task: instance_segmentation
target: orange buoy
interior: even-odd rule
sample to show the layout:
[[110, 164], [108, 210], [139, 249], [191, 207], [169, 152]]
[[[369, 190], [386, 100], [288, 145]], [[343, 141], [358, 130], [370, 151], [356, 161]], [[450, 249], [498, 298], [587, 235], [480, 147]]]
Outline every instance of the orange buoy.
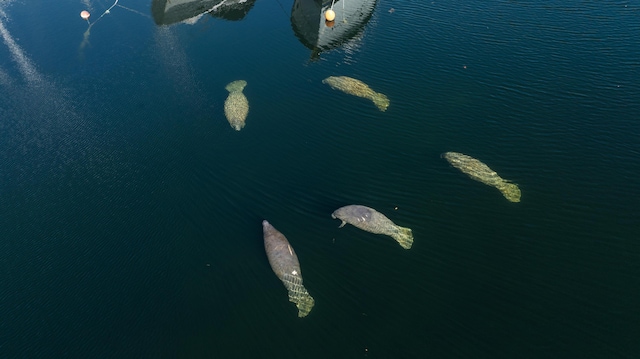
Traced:
[[88, 11], [84, 10], [80, 13], [80, 15], [83, 20], [88, 20], [90, 16], [90, 13]]

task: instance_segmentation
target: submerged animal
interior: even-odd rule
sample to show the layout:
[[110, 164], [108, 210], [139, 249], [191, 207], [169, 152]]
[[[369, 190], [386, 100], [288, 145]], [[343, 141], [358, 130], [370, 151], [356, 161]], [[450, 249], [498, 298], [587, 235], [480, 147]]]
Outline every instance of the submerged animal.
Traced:
[[347, 223], [365, 231], [376, 234], [381, 234], [390, 236], [394, 239], [405, 249], [411, 249], [413, 242], [413, 235], [411, 229], [398, 226], [384, 215], [372, 208], [360, 205], [349, 205], [340, 208], [334, 211], [331, 216], [335, 219], [340, 219], [342, 222], [339, 227], [340, 229]]
[[329, 85], [333, 89], [339, 90], [345, 93], [372, 100], [380, 111], [386, 111], [390, 103], [389, 99], [386, 95], [373, 91], [368, 85], [361, 81], [356, 79], [344, 76], [331, 76], [324, 79], [322, 82]]
[[303, 285], [303, 280], [299, 263], [296, 253], [290, 245], [286, 237], [268, 222], [268, 221], [263, 220], [262, 224], [265, 250], [271, 267], [276, 275], [282, 282], [288, 291], [289, 300], [297, 305], [299, 318], [308, 315], [314, 305], [314, 300]]
[[247, 84], [247, 82], [243, 80], [238, 80], [230, 83], [224, 88], [230, 92], [224, 104], [224, 109], [225, 115], [232, 128], [239, 131], [245, 126], [245, 122], [249, 109], [249, 103], [242, 91]]
[[520, 202], [521, 192], [518, 185], [502, 178], [494, 171], [482, 162], [474, 158], [464, 154], [455, 152], [446, 152], [441, 155], [441, 157], [446, 159], [451, 165], [466, 174], [472, 179], [497, 188], [503, 195], [506, 199], [512, 202]]

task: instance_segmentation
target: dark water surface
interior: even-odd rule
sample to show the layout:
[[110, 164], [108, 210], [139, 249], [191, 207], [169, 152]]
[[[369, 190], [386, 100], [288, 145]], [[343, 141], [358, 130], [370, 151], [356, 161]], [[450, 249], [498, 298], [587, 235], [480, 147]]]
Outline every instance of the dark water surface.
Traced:
[[[224, 6], [215, 1], [201, 1], [203, 10], [220, 7], [194, 21], [164, 25], [154, 11], [165, 2], [122, 0], [96, 22], [112, 1], [0, 1], [0, 357], [7, 358], [603, 358], [640, 358], [640, 4], [632, 1], [337, 1], [335, 9], [359, 4], [363, 10], [344, 22], [339, 16], [331, 34], [347, 34], [321, 49], [311, 50], [292, 14], [293, 0], [260, 0]], [[317, 303], [307, 318], [300, 319], [264, 255], [261, 220], [266, 219], [287, 236], [301, 262], [305, 284]], [[330, 212], [347, 204], [362, 204], [375, 208], [414, 233], [414, 247], [405, 251], [390, 238], [339, 225]], [[463, 152], [483, 161], [503, 177], [520, 184], [522, 202], [510, 203], [495, 189], [472, 180], [439, 157], [445, 151]], [[389, 110], [381, 112], [370, 101], [330, 89], [321, 80], [334, 74], [358, 78], [390, 98]], [[235, 132], [224, 118], [225, 84], [243, 78], [250, 107], [245, 129]], [[328, 33], [317, 16], [307, 29]], [[83, 9], [91, 10], [92, 28], [78, 16]]]

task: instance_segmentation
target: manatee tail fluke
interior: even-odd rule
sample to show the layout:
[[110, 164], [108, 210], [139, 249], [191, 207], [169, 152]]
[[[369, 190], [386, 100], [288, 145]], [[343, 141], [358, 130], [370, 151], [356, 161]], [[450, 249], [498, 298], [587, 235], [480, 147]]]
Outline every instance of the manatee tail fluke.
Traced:
[[385, 112], [388, 107], [390, 103], [390, 101], [387, 96], [381, 93], [377, 93], [373, 94], [371, 99], [379, 110]]
[[512, 202], [520, 202], [521, 194], [521, 192], [517, 184], [513, 183], [505, 182], [498, 186], [497, 187], [506, 199]]
[[240, 92], [246, 87], [247, 83], [245, 80], [237, 80], [228, 84], [225, 88], [228, 92]]
[[412, 247], [413, 241], [413, 237], [412, 230], [409, 228], [397, 226], [396, 229], [395, 233], [391, 235], [393, 239], [395, 239], [403, 248], [408, 250]]
[[287, 274], [285, 274], [283, 282], [288, 291], [289, 300], [294, 303], [298, 309], [298, 316], [303, 317], [307, 316], [313, 307], [315, 302], [306, 289], [303, 285], [302, 278], [298, 276]]
[[295, 303], [298, 310], [298, 317], [304, 317], [308, 315], [313, 307], [315, 302], [308, 292], [304, 292], [306, 293], [298, 296], [294, 302], [290, 296], [290, 300]]

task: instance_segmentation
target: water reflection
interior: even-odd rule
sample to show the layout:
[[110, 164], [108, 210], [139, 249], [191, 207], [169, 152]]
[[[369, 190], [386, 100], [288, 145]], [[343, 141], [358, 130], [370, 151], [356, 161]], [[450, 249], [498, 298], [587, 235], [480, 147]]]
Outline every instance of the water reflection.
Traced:
[[228, 20], [239, 20], [243, 19], [253, 6], [256, 0], [153, 0], [151, 8], [152, 15], [154, 20], [157, 25], [168, 25], [180, 22], [192, 24], [196, 22], [204, 15], [209, 14], [212, 16]]
[[[377, 0], [338, 0], [333, 3], [329, 0], [295, 0], [291, 12], [291, 22], [295, 34], [302, 43], [312, 51], [312, 58], [317, 58], [320, 53], [361, 39], [364, 33], [364, 28], [372, 16]], [[325, 21], [325, 11], [332, 8], [335, 13], [335, 20], [331, 22]]]
[[[71, 173], [85, 165], [79, 159], [88, 162], [94, 160], [89, 153], [96, 144], [96, 136], [92, 125], [85, 114], [80, 114], [77, 109], [83, 107], [70, 100], [74, 97], [70, 90], [59, 86], [55, 81], [41, 72], [29, 53], [20, 43], [20, 38], [13, 35], [9, 26], [14, 21], [5, 10], [13, 1], [0, 2], [0, 43], [5, 45], [15, 66], [10, 66], [6, 69], [0, 67], [0, 118], [2, 118], [2, 132], [0, 136], [0, 161], [3, 165], [3, 170], [0, 174], [0, 182], [16, 191], [15, 203], [22, 203], [24, 207], [14, 207], [18, 214], [23, 209], [26, 217], [35, 208], [42, 208], [68, 200], [63, 196], [53, 198], [51, 203], [40, 203], [40, 198], [70, 187], [67, 181]], [[33, 219], [42, 223], [54, 217]]]

